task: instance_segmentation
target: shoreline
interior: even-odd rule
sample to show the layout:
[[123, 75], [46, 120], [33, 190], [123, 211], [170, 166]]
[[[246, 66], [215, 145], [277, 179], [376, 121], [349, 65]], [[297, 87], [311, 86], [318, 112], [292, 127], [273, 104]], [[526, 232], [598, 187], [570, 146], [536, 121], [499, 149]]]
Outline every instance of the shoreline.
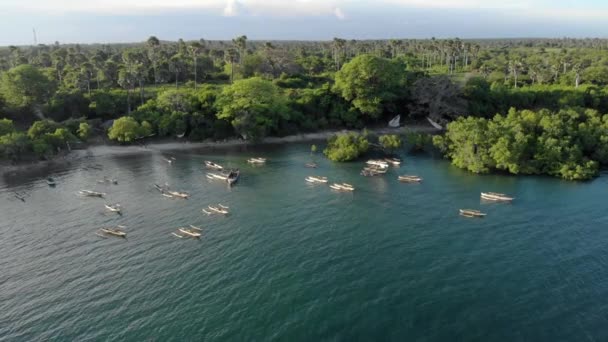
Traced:
[[[263, 141], [255, 143], [236, 138], [220, 141], [193, 142], [188, 141], [178, 142], [174, 140], [162, 142], [153, 142], [144, 146], [140, 145], [110, 145], [101, 143], [94, 143], [90, 145], [85, 149], [79, 150], [74, 150], [66, 154], [58, 156], [50, 160], [46, 160], [31, 162], [19, 163], [15, 165], [4, 164], [0, 164], [2, 175], [14, 173], [27, 169], [37, 169], [54, 166], [58, 164], [77, 161], [85, 158], [98, 157], [112, 155], [122, 155], [171, 151], [211, 148], [230, 148], [240, 146], [249, 146], [276, 144], [291, 143], [298, 143], [320, 141], [324, 141], [333, 135], [340, 133], [357, 133], [361, 130], [344, 130], [337, 130], [298, 134], [281, 137], [267, 137]], [[431, 126], [413, 124], [404, 126], [397, 128], [388, 128], [368, 129], [368, 133], [377, 134], [436, 133], [440, 131]]]

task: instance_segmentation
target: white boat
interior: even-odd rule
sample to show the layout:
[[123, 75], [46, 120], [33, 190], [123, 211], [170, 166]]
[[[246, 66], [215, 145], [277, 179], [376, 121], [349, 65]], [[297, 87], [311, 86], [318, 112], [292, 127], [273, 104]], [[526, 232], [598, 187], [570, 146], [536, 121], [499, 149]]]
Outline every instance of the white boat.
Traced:
[[328, 181], [327, 177], [313, 176], [309, 176], [305, 178], [306, 181], [310, 183], [327, 183]]
[[486, 216], [488, 214], [483, 213], [478, 210], [468, 209], [460, 209], [459, 212], [461, 216], [463, 216], [473, 218], [482, 218]]
[[225, 181], [228, 179], [228, 175], [226, 175], [215, 173], [207, 173], [206, 176], [208, 179], [213, 180], [220, 180]]
[[309, 163], [305, 164], [305, 167], [310, 168], [317, 168], [318, 166], [317, 164], [313, 162], [314, 163]]
[[174, 196], [169, 194], [163, 193], [162, 194], [163, 196], [169, 198], [174, 198]]
[[369, 172], [375, 174], [385, 174], [389, 171], [388, 170], [387, 168], [380, 167], [375, 165], [371, 165], [363, 168], [363, 171]]
[[121, 209], [122, 211], [120, 204], [116, 204], [112, 205], [105, 204], [105, 208], [112, 212], [113, 212], [121, 213]]
[[123, 231], [119, 229], [115, 228], [101, 228], [100, 231], [106, 234], [118, 237], [126, 238], [126, 236], [127, 234]]
[[331, 185], [330, 184], [330, 188], [338, 191], [349, 191], [351, 192], [355, 190], [355, 189], [352, 185], [345, 183], [337, 184], [339, 183], [335, 183]]
[[95, 192], [97, 191], [85, 190], [80, 190], [79, 193], [81, 195], [89, 197], [102, 197], [106, 194], [105, 193]]
[[389, 121], [389, 127], [396, 128], [400, 126], [400, 114], [393, 118], [393, 119]]
[[413, 175], [403, 175], [398, 177], [398, 180], [402, 182], [421, 182], [423, 179], [420, 177]]
[[486, 193], [482, 192], [481, 194], [481, 198], [485, 200], [492, 201], [509, 202], [514, 200], [514, 198], [501, 193], [488, 192]]
[[429, 118], [431, 117], [427, 117], [427, 121], [435, 128], [441, 130], [443, 130], [443, 127], [431, 119]]
[[251, 158], [247, 160], [248, 163], [253, 164], [262, 164], [266, 163], [267, 159], [266, 158], [262, 158], [259, 157], [255, 158]]
[[183, 228], [179, 228], [178, 231], [183, 234], [189, 237], [196, 238], [200, 238], [202, 234], [195, 231], [192, 229]]
[[205, 167], [209, 169], [219, 170], [223, 170], [224, 168], [220, 165], [210, 161], [204, 161]]
[[223, 208], [209, 205], [208, 208], [211, 211], [216, 213], [225, 215], [229, 214], [228, 210], [224, 209]]
[[190, 195], [188, 193], [184, 192], [172, 191], [168, 191], [168, 194], [175, 197], [187, 199]]
[[401, 162], [401, 160], [397, 158], [385, 158], [384, 160], [385, 162], [390, 164], [394, 166], [400, 166]]
[[368, 160], [366, 163], [366, 164], [376, 166], [382, 168], [388, 168], [389, 166], [389, 165], [386, 161], [380, 160]]

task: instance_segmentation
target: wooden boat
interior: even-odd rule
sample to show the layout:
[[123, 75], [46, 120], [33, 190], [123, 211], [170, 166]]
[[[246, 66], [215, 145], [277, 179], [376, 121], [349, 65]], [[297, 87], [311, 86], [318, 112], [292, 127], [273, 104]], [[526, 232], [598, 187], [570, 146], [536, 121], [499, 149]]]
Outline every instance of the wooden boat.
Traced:
[[189, 194], [185, 192], [173, 191], [168, 191], [167, 193], [170, 195], [175, 197], [187, 199], [190, 195]]
[[265, 164], [267, 160], [266, 158], [262, 158], [258, 157], [256, 158], [251, 158], [247, 160], [248, 163], [253, 164]]
[[409, 183], [416, 182], [421, 182], [423, 179], [420, 177], [413, 175], [403, 175], [398, 177], [398, 180], [402, 182], [411, 182]]
[[106, 194], [89, 190], [80, 190], [79, 193], [81, 195], [89, 197], [102, 197]]
[[304, 165], [306, 166], [304, 167], [311, 168], [316, 168], [319, 166], [315, 163], [308, 163]]
[[194, 231], [196, 230], [184, 228], [179, 228], [178, 231], [183, 234], [189, 237], [195, 238], [199, 238], [201, 237], [201, 233]]
[[487, 200], [490, 201], [509, 202], [514, 200], [514, 198], [501, 193], [488, 192], [486, 193], [482, 192], [481, 195], [481, 199]]
[[331, 185], [330, 184], [330, 188], [338, 191], [349, 191], [351, 192], [355, 190], [355, 189], [352, 185], [345, 183], [337, 184], [339, 183], [335, 183]]
[[385, 174], [389, 171], [387, 170], [389, 169], [380, 167], [373, 165], [371, 166], [367, 166], [363, 168], [364, 171], [368, 171], [372, 172], [376, 174]]
[[46, 179], [47, 184], [52, 187], [55, 187], [56, 185], [56, 181], [52, 178], [50, 177]]
[[394, 166], [400, 166], [401, 162], [401, 160], [397, 158], [385, 158], [384, 161]]
[[473, 218], [482, 218], [486, 216], [488, 214], [483, 213], [478, 210], [468, 209], [460, 209], [459, 212], [461, 216], [463, 216]]
[[213, 206], [209, 205], [208, 208], [211, 211], [216, 213], [225, 215], [229, 214], [228, 210], [225, 209], [218, 206]]
[[219, 180], [226, 181], [228, 178], [228, 176], [226, 175], [215, 173], [207, 173], [206, 176], [208, 179], [213, 180]]
[[210, 161], [204, 161], [205, 167], [209, 169], [219, 170], [223, 170], [224, 168], [220, 165]]
[[365, 164], [372, 165], [382, 168], [388, 168], [389, 166], [389, 165], [386, 161], [380, 160], [368, 160]]
[[239, 180], [240, 175], [240, 171], [237, 169], [235, 170], [231, 170], [226, 179], [227, 183], [230, 185], [234, 184], [235, 183]]
[[116, 204], [112, 205], [105, 204], [105, 208], [110, 211], [113, 212], [121, 213], [121, 209], [122, 211], [120, 204]]
[[126, 238], [126, 236], [127, 234], [123, 231], [119, 229], [115, 228], [101, 228], [100, 231], [106, 234], [118, 237]]
[[315, 176], [309, 176], [305, 178], [306, 181], [310, 183], [327, 183], [328, 181], [327, 177]]

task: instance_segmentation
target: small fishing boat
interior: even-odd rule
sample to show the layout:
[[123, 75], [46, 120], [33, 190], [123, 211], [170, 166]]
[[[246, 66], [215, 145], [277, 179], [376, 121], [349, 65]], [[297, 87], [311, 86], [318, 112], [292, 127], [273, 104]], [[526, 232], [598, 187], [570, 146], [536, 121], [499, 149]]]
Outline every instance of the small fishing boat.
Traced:
[[208, 208], [211, 211], [216, 213], [225, 215], [229, 214], [228, 210], [225, 209], [218, 206], [213, 206], [209, 205]]
[[226, 181], [228, 178], [228, 176], [226, 175], [215, 173], [207, 173], [206, 176], [208, 179], [213, 180], [219, 180]]
[[186, 199], [190, 197], [190, 194], [186, 193], [187, 192], [172, 191], [168, 191], [167, 193], [172, 196], [175, 197]]
[[234, 184], [235, 183], [239, 180], [240, 175], [240, 171], [237, 169], [235, 170], [231, 170], [226, 179], [227, 183], [230, 185]]
[[483, 213], [478, 210], [468, 209], [460, 209], [459, 212], [461, 216], [463, 216], [473, 218], [482, 218], [486, 216], [488, 214]]
[[251, 158], [247, 160], [248, 163], [253, 164], [265, 164], [267, 160], [266, 158], [262, 158], [258, 157], [256, 158]]
[[119, 237], [126, 238], [126, 232], [116, 228], [101, 228], [100, 231], [105, 234], [114, 236]]
[[95, 192], [97, 191], [85, 190], [80, 190], [79, 193], [80, 195], [88, 197], [102, 197], [106, 194], [105, 193]]
[[116, 185], [118, 184], [118, 181], [115, 179], [111, 179], [104, 176], [103, 179], [99, 180], [97, 180], [97, 183], [102, 184], [106, 184], [110, 183]]
[[204, 161], [205, 167], [209, 169], [219, 170], [223, 170], [224, 168], [220, 165], [210, 161]]
[[304, 165], [306, 166], [304, 167], [311, 168], [316, 168], [319, 166], [315, 163], [308, 163]]
[[367, 166], [363, 168], [364, 171], [368, 171], [373, 173], [376, 174], [385, 174], [389, 171], [387, 170], [389, 169], [381, 167], [374, 165], [370, 165], [372, 166]]
[[506, 202], [510, 202], [514, 200], [514, 198], [501, 193], [488, 192], [486, 193], [482, 192], [481, 195], [481, 199], [487, 200], [489, 201]]
[[413, 175], [403, 175], [398, 177], [398, 180], [402, 182], [411, 182], [409, 183], [417, 182], [421, 182], [423, 179], [420, 177]]
[[195, 238], [199, 238], [201, 237], [201, 233], [198, 232], [193, 229], [183, 228], [179, 228], [178, 231], [183, 234], [189, 237]]
[[121, 213], [122, 210], [120, 204], [108, 205], [110, 204], [105, 204], [105, 208], [110, 211], [112, 212]]
[[327, 177], [315, 176], [309, 176], [305, 178], [306, 181], [310, 183], [327, 183], [328, 181]]
[[366, 163], [366, 164], [376, 166], [382, 168], [388, 168], [389, 166], [389, 165], [386, 161], [380, 160], [368, 160]]
[[352, 185], [345, 183], [337, 184], [339, 183], [335, 183], [331, 185], [330, 184], [330, 188], [338, 191], [349, 191], [351, 192], [355, 190], [355, 189]]
[[400, 166], [401, 162], [401, 160], [397, 158], [385, 158], [384, 160], [385, 162], [394, 166]]
[[56, 186], [56, 182], [53, 178], [49, 177], [46, 180], [47, 184], [51, 187], [55, 187]]

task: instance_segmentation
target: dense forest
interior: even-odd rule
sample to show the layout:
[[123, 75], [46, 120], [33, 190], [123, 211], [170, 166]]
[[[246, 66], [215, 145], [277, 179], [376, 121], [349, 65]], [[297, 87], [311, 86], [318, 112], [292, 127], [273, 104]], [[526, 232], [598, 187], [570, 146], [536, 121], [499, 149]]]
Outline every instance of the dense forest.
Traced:
[[[121, 143], [129, 143], [153, 137], [172, 137], [197, 141], [235, 137], [256, 141], [268, 136], [280, 136], [315, 130], [382, 126], [397, 114], [411, 121], [419, 121], [428, 116], [448, 127], [445, 136], [435, 139], [435, 144], [458, 166], [477, 172], [504, 170], [512, 173], [549, 174], [569, 179], [589, 179], [608, 161], [602, 150], [607, 138], [601, 132], [608, 119], [608, 67], [608, 39], [508, 39], [348, 40], [336, 38], [331, 41], [251, 41], [241, 35], [230, 41], [162, 41], [154, 37], [138, 44], [9, 46], [0, 48], [0, 157], [15, 161], [29, 155], [46, 158], [95, 136], [103, 136]], [[337, 151], [333, 154], [344, 160], [345, 154]], [[342, 140], [356, 142], [360, 139], [351, 137]]]

